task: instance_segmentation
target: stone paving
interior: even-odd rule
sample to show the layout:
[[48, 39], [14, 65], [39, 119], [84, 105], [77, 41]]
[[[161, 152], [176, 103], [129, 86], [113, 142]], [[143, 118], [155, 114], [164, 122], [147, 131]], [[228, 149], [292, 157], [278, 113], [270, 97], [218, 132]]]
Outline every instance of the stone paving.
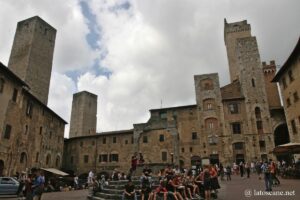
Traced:
[[268, 196], [270, 195], [259, 196], [253, 194], [259, 191], [265, 192], [265, 186], [263, 178], [260, 181], [257, 175], [251, 175], [249, 179], [245, 178], [241, 178], [240, 176], [234, 175], [232, 177], [232, 181], [220, 181], [222, 187], [219, 192], [218, 199], [223, 200], [240, 200], [244, 199], [251, 200], [261, 199], [263, 200], [267, 199], [278, 200], [286, 200], [284, 199], [293, 200], [300, 200], [300, 180], [288, 179], [283, 179], [279, 178], [280, 182], [281, 182], [280, 186], [273, 187], [273, 191], [281, 192], [290, 192], [291, 195], [287, 196], [274, 196], [276, 195]]
[[[251, 175], [250, 179], [244, 178], [239, 177], [241, 176], [233, 175], [232, 177], [232, 181], [220, 181], [221, 187], [223, 187], [219, 190], [218, 197], [219, 200], [265, 200], [269, 199], [276, 200], [300, 200], [300, 180], [288, 179], [283, 179], [279, 178], [281, 182], [281, 185], [277, 187], [273, 187], [273, 192], [290, 192], [290, 196], [279, 196], [271, 195], [260, 196], [254, 195], [254, 191], [256, 193], [259, 191], [265, 192], [264, 180], [259, 180], [257, 175]], [[88, 190], [80, 190], [76, 191], [66, 192], [44, 193], [42, 200], [86, 200], [88, 195]], [[18, 198], [13, 197], [1, 197], [0, 195], [0, 200], [18, 200]]]

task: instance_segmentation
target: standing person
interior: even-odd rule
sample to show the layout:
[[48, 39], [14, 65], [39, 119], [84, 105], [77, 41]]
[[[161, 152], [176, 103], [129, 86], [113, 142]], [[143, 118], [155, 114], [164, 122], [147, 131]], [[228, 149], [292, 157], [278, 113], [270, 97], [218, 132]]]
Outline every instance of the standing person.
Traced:
[[220, 177], [221, 177], [221, 181], [225, 180], [224, 179], [224, 168], [222, 164], [220, 163], [219, 169]]
[[276, 165], [274, 161], [271, 161], [270, 171], [271, 175], [271, 179], [272, 179], [274, 185], [279, 185], [280, 183], [279, 179], [276, 177], [277, 169]]
[[264, 174], [264, 178], [266, 189], [266, 191], [272, 191], [272, 180], [270, 172], [270, 166], [268, 162], [266, 160], [261, 167], [262, 171]]
[[211, 177], [210, 173], [209, 166], [205, 165], [207, 166], [204, 166], [204, 171], [203, 169], [202, 176], [203, 184], [205, 195], [205, 200], [210, 200], [211, 196], [212, 185], [211, 181]]
[[254, 173], [255, 171], [255, 163], [252, 161], [250, 165], [251, 168], [251, 172]]
[[226, 180], [229, 181], [230, 180], [231, 182], [231, 167], [228, 165], [226, 168]]
[[93, 184], [93, 182], [94, 174], [92, 170], [91, 170], [88, 175], [88, 182], [87, 182], [89, 186]]
[[238, 175], [238, 167], [236, 163], [234, 161], [233, 166], [234, 174], [237, 175]]
[[132, 175], [136, 170], [138, 162], [137, 153], [136, 153], [132, 156], [131, 161], [131, 169], [130, 170], [131, 174], [130, 172], [131, 175], [129, 176], [133, 176]]
[[24, 196], [26, 197], [26, 200], [31, 200], [33, 199], [33, 195], [32, 182], [32, 174], [29, 174], [26, 180], [25, 181], [25, 192]]
[[139, 164], [144, 164], [145, 161], [143, 157], [143, 155], [140, 151], [139, 156]]
[[246, 172], [247, 174], [247, 178], [250, 178], [250, 167], [249, 162], [246, 162], [245, 167]]
[[44, 185], [45, 181], [44, 181], [45, 179], [41, 176], [41, 172], [40, 170], [36, 170], [36, 176], [34, 182], [32, 186], [33, 192], [33, 200], [40, 200], [44, 189]]
[[240, 162], [239, 167], [241, 177], [243, 177], [244, 173], [244, 166], [243, 162]]
[[75, 173], [74, 180], [74, 189], [77, 190], [79, 189], [79, 179], [77, 175]]
[[257, 161], [256, 164], [256, 170], [258, 177], [259, 175], [259, 181], [261, 178], [261, 174], [262, 168], [261, 170], [262, 163]]

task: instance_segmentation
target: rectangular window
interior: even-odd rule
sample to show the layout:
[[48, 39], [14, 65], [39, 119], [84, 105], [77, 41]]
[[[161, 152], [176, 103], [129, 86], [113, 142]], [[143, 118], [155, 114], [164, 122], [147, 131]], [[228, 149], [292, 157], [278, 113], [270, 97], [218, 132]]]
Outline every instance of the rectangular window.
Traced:
[[27, 102], [26, 114], [27, 116], [32, 117], [32, 113], [33, 103], [30, 101]]
[[40, 128], [40, 130], [39, 134], [42, 135], [43, 129], [42, 125]]
[[10, 139], [11, 131], [12, 128], [11, 125], [9, 125], [7, 124], [4, 131], [4, 138], [6, 139]]
[[113, 137], [113, 143], [116, 143], [117, 142], [117, 138], [115, 137]]
[[239, 143], [234, 143], [234, 149], [237, 150], [242, 150], [243, 148], [243, 143], [241, 142], [237, 142]]
[[128, 144], [128, 140], [125, 140], [125, 144]]
[[287, 98], [286, 103], [287, 101], [287, 107], [291, 106], [291, 103], [290, 98]]
[[238, 103], [230, 103], [229, 105], [228, 103], [228, 108], [230, 113], [233, 114], [238, 114], [239, 112], [239, 108]]
[[148, 137], [147, 136], [143, 136], [143, 143], [148, 143]]
[[164, 135], [162, 133], [159, 138], [159, 141], [162, 142], [164, 141]]
[[24, 134], [26, 135], [28, 132], [28, 125], [25, 125], [25, 129]]
[[84, 155], [84, 163], [88, 163], [89, 161], [89, 156], [88, 155]]
[[183, 148], [182, 147], [181, 152], [184, 153], [185, 149]]
[[298, 93], [296, 92], [293, 93], [294, 101], [295, 102], [297, 102], [299, 99]]
[[108, 155], [106, 154], [103, 154], [99, 155], [99, 162], [108, 162]]
[[253, 87], [257, 86], [255, 84], [255, 79], [252, 79], [252, 87]]
[[193, 132], [192, 135], [192, 140], [196, 140], [197, 138], [197, 132]]
[[19, 91], [15, 88], [13, 92], [12, 100], [15, 102], [17, 101], [18, 92]]
[[189, 150], [190, 150], [190, 154], [191, 153], [193, 152], [193, 148], [191, 146]]
[[256, 127], [258, 131], [262, 130], [263, 128], [262, 121], [256, 121]]
[[118, 154], [113, 154], [109, 155], [111, 156], [111, 161], [114, 162], [118, 162]]
[[232, 133], [235, 134], [241, 134], [241, 124], [239, 123], [232, 123], [231, 125], [232, 129]]
[[83, 142], [81, 141], [80, 143], [80, 147], [83, 147]]
[[1, 78], [0, 81], [0, 93], [3, 93], [4, 87], [4, 83], [5, 83], [4, 79]]
[[291, 120], [291, 125], [293, 134], [296, 134], [297, 133], [297, 129], [296, 125], [295, 120]]
[[39, 160], [39, 151], [38, 153], [37, 151], [36, 156], [35, 162], [38, 162]]
[[294, 79], [293, 75], [291, 70], [287, 72], [289, 73], [288, 74], [290, 82], [292, 82]]
[[282, 78], [282, 84], [284, 89], [288, 87], [287, 86], [286, 79], [284, 78]]
[[160, 119], [167, 119], [167, 112], [165, 111], [163, 111], [159, 113]]
[[162, 152], [162, 161], [167, 161], [167, 152]]
[[265, 141], [259, 141], [260, 150], [262, 151], [266, 151], [266, 146]]
[[105, 144], [106, 144], [106, 140], [105, 136], [102, 140], [102, 143]]

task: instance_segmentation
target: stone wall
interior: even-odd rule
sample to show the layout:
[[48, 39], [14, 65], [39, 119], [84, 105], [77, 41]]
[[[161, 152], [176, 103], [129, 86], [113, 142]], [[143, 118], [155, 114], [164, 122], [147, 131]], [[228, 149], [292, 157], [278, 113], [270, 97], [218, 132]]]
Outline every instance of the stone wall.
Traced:
[[8, 66], [13, 72], [17, 75], [31, 87], [31, 92], [41, 101], [47, 106], [48, 98], [49, 88], [52, 66], [53, 55], [55, 42], [56, 32], [54, 28], [37, 16], [30, 18], [25, 20], [18, 23], [12, 48]]
[[72, 110], [71, 114], [70, 131], [69, 137], [76, 137], [81, 136], [94, 135], [96, 134], [97, 110], [97, 95], [91, 93], [86, 91], [82, 91], [84, 92], [80, 92], [73, 95]]

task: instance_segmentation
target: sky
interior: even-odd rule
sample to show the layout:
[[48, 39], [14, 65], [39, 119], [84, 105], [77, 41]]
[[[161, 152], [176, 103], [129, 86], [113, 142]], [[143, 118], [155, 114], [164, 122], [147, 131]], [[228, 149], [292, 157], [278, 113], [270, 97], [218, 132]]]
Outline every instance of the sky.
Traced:
[[[196, 104], [193, 75], [218, 72], [221, 86], [229, 84], [229, 75], [227, 58], [224, 40], [224, 17], [229, 22], [248, 20], [252, 29], [252, 35], [256, 36], [262, 61], [274, 60], [279, 68], [285, 61], [294, 47], [299, 37], [300, 0], [266, 0], [262, 1], [244, 0], [108, 0], [0, 0], [0, 61], [7, 66], [12, 45], [17, 22], [38, 15], [57, 29], [49, 96], [48, 106], [69, 123], [70, 119], [73, 93], [86, 90], [98, 95], [97, 124], [97, 132], [127, 129], [133, 128], [133, 124], [146, 122], [150, 118], [149, 109]], [[69, 125], [66, 125], [65, 138], [69, 135]]]

